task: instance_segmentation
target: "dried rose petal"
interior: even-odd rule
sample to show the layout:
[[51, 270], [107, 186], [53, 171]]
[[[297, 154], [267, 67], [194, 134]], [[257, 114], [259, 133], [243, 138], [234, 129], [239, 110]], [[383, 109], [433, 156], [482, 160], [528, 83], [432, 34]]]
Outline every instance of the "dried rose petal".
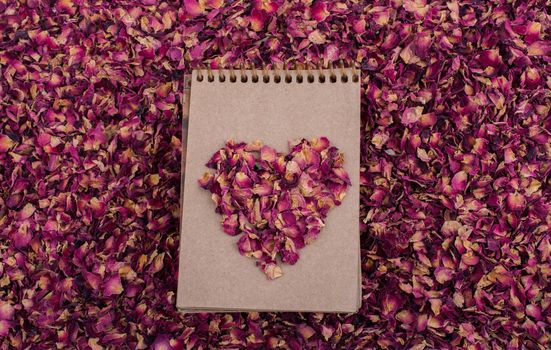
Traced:
[[15, 143], [6, 135], [2, 134], [0, 134], [0, 153], [4, 153], [8, 151], [11, 147], [13, 147]]
[[0, 301], [0, 320], [12, 320], [15, 312], [14, 307], [9, 303], [10, 302]]
[[121, 280], [119, 275], [118, 274], [108, 279], [104, 282], [104, 295], [106, 296], [117, 295], [122, 293], [124, 289], [121, 283]]
[[14, 324], [13, 322], [6, 320], [0, 320], [0, 336], [6, 337], [8, 335]]
[[454, 175], [451, 181], [451, 183], [453, 190], [457, 192], [461, 192], [465, 190], [467, 183], [468, 177], [466, 172], [464, 171], [460, 171]]
[[329, 15], [330, 14], [327, 9], [327, 4], [322, 1], [319, 0], [315, 1], [311, 8], [311, 12], [312, 18], [319, 22], [324, 21]]

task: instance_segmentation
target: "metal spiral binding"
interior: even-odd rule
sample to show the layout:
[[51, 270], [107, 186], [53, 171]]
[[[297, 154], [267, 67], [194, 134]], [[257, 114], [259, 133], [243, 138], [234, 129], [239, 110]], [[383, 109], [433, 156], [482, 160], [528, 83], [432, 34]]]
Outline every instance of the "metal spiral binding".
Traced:
[[[293, 69], [289, 69], [286, 63], [282, 69], [278, 68], [268, 70], [264, 64], [260, 69], [260, 75], [258, 74], [257, 67], [253, 64], [248, 67], [241, 65], [238, 68], [230, 67], [228, 75], [220, 68], [218, 68], [218, 82], [224, 82], [235, 83], [239, 81], [243, 83], [249, 82], [249, 71], [251, 77], [250, 81], [253, 83], [268, 83], [273, 80], [274, 83], [304, 83], [313, 83], [317, 80], [313, 72], [318, 71], [317, 81], [320, 83], [335, 83], [339, 82], [346, 83], [350, 81], [355, 82], [359, 81], [360, 75], [354, 62], [346, 62], [341, 61], [336, 65], [332, 64], [327, 67], [320, 65], [314, 66], [307, 64], [297, 64]], [[198, 68], [196, 79], [199, 82], [205, 81], [210, 82], [214, 82], [216, 78], [211, 68], [208, 66]], [[352, 68], [351, 78], [344, 69]], [[206, 75], [203, 74], [206, 69]], [[296, 72], [292, 75], [290, 72]]]

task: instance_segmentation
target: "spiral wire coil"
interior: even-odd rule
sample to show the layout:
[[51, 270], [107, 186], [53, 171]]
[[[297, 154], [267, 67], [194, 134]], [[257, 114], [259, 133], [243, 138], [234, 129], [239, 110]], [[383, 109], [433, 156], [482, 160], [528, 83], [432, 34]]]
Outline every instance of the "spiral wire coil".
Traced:
[[[227, 82], [234, 83], [238, 81], [245, 83], [249, 81], [249, 71], [250, 73], [251, 82], [256, 83], [260, 82], [267, 83], [273, 80], [274, 83], [292, 83], [294, 78], [295, 83], [302, 83], [304, 82], [313, 83], [317, 80], [313, 72], [318, 71], [317, 77], [318, 83], [335, 83], [338, 81], [345, 83], [349, 81], [358, 82], [360, 78], [360, 74], [356, 68], [354, 63], [349, 62], [346, 64], [342, 61], [337, 65], [331, 65], [325, 68], [319, 65], [314, 68], [310, 65], [300, 64], [291, 69], [285, 64], [282, 69], [278, 68], [268, 70], [265, 65], [258, 69], [254, 64], [249, 67], [242, 66], [236, 67], [229, 67], [227, 75], [222, 68], [217, 69], [218, 82]], [[216, 78], [211, 67], [198, 67], [196, 78], [199, 82], [205, 81], [210, 82], [214, 82]], [[349, 68], [353, 69], [350, 77], [346, 70]]]

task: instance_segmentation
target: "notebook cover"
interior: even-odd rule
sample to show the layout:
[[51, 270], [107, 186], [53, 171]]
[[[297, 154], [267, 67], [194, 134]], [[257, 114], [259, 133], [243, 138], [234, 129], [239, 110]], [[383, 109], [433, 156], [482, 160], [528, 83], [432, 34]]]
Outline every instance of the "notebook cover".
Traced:
[[[269, 82], [251, 83], [251, 71], [246, 72], [249, 82], [219, 82], [217, 71], [213, 82], [197, 81], [197, 72], [193, 71], [189, 113], [182, 213], [177, 307], [189, 312], [206, 311], [286, 311], [356, 312], [361, 303], [359, 241], [359, 175], [360, 153], [360, 88], [358, 82], [318, 82], [310, 83], [305, 80], [302, 84], [297, 83], [292, 71], [293, 82], [276, 84], [272, 78]], [[296, 265], [282, 264], [283, 276], [275, 280], [268, 280], [255, 264], [255, 260], [239, 255], [235, 242], [239, 237], [232, 237], [223, 233], [220, 223], [220, 216], [214, 212], [215, 205], [212, 201], [209, 193], [198, 186], [197, 180], [207, 169], [203, 164], [229, 139], [248, 142], [260, 140], [282, 152], [288, 152], [287, 141], [299, 138], [312, 138], [326, 135], [345, 155], [345, 168], [350, 176], [352, 184], [342, 204], [329, 212], [326, 223], [317, 240], [300, 251], [301, 256]], [[230, 72], [223, 71], [227, 78]]]

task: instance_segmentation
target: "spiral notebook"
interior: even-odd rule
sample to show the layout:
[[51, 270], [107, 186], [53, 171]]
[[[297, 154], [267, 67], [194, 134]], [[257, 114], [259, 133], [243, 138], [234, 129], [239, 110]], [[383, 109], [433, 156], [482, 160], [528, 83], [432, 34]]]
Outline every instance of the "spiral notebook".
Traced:
[[[359, 205], [360, 139], [360, 88], [356, 72], [351, 69], [335, 70], [287, 71], [192, 71], [189, 101], [189, 119], [183, 118], [187, 125], [187, 141], [182, 183], [182, 207], [177, 307], [186, 312], [253, 311], [356, 312], [361, 304]], [[295, 265], [281, 264], [285, 275], [274, 280], [267, 279], [252, 259], [239, 254], [235, 243], [238, 238], [224, 234], [209, 193], [199, 187], [197, 181], [207, 169], [204, 164], [229, 139], [247, 142], [260, 140], [280, 151], [286, 152], [289, 140], [304, 138], [308, 139], [325, 136], [345, 155], [345, 169], [349, 175], [352, 183], [341, 205], [332, 209], [317, 240], [300, 251], [300, 259]]]

